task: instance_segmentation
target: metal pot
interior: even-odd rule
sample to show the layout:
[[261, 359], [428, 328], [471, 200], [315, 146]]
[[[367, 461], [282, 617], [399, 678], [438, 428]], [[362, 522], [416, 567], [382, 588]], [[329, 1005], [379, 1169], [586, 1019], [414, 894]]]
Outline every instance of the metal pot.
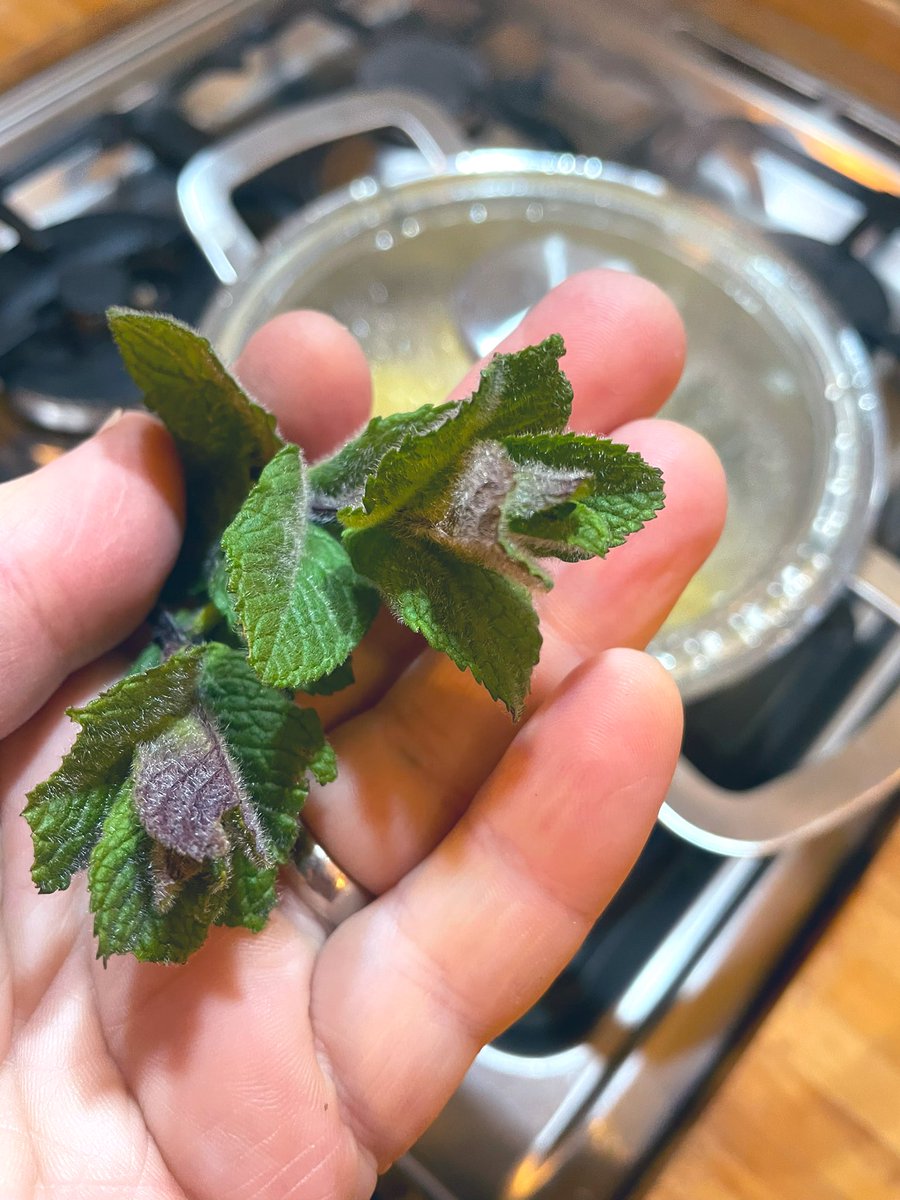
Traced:
[[[894, 561], [868, 545], [872, 519], [882, 495], [883, 417], [868, 358], [858, 336], [838, 318], [810, 280], [752, 230], [672, 191], [654, 176], [595, 159], [516, 149], [466, 149], [458, 132], [439, 110], [415, 95], [388, 91], [351, 94], [287, 111], [198, 154], [183, 170], [178, 194], [186, 222], [222, 283], [202, 325], [227, 360], [233, 360], [252, 331], [275, 313], [302, 305], [331, 311], [359, 336], [373, 366], [377, 406], [438, 401], [478, 353], [485, 352], [538, 296], [573, 270], [600, 263], [648, 276], [670, 293], [686, 321], [689, 350], [686, 372], [665, 413], [703, 431], [718, 448], [730, 480], [731, 510], [724, 539], [650, 648], [676, 678], [686, 700], [706, 694], [755, 670], [804, 635], [847, 583], [900, 624], [900, 574]], [[788, 841], [822, 832], [887, 795], [897, 771], [898, 694], [836, 760], [806, 766], [737, 799], [683, 764], [662, 820], [689, 840], [726, 853], [768, 853]], [[237, 186], [301, 151], [357, 133], [399, 128], [418, 150], [389, 153], [379, 178], [367, 176], [310, 204], [260, 245], [236, 212], [230, 198]]]

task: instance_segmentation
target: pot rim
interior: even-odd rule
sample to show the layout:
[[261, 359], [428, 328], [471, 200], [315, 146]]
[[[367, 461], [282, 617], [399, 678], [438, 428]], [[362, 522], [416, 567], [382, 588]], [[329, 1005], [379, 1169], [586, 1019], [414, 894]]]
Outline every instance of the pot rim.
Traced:
[[[241, 318], [264, 296], [273, 300], [271, 316], [277, 309], [279, 285], [305, 254], [335, 248], [327, 233], [342, 226], [344, 240], [395, 216], [406, 200], [440, 192], [449, 185], [469, 185], [474, 192], [499, 181], [601, 191], [640, 214], [664, 215], [703, 236], [724, 252], [713, 261], [761, 295], [769, 312], [795, 342], [798, 336], [822, 372], [824, 402], [854, 427], [853, 446], [841, 451], [834, 436], [827, 449], [829, 468], [823, 474], [818, 504], [829, 501], [829, 518], [842, 524], [823, 551], [811, 528], [801, 544], [784, 546], [768, 582], [750, 588], [713, 614], [715, 620], [694, 619], [656, 637], [648, 648], [674, 676], [685, 700], [697, 699], [750, 674], [794, 644], [818, 621], [850, 578], [867, 543], [886, 490], [886, 432], [884, 414], [869, 358], [861, 339], [806, 274], [751, 227], [704, 202], [678, 192], [656, 175], [597, 158], [524, 149], [478, 148], [447, 158], [446, 168], [389, 183], [365, 176], [317, 199], [279, 226], [263, 243], [250, 273], [217, 291], [201, 319], [201, 329], [229, 360], [239, 352]], [[826, 495], [842, 472], [852, 469], [853, 487], [849, 495]], [[804, 394], [809, 413], [814, 414], [815, 398]]]

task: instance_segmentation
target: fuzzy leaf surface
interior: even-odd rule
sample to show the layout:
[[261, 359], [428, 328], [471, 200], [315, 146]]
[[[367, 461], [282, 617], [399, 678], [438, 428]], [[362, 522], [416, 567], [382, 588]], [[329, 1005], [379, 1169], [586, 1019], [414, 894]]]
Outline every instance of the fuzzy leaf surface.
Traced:
[[136, 747], [130, 773], [111, 792], [110, 804], [87, 868], [100, 955], [131, 953], [143, 961], [182, 962], [202, 943], [212, 922], [261, 930], [276, 899], [275, 884], [279, 864], [287, 861], [299, 831], [299, 813], [308, 791], [308, 772], [325, 782], [335, 777], [336, 763], [315, 712], [298, 708], [285, 694], [263, 685], [240, 651], [214, 642], [205, 645], [190, 697], [192, 708]]
[[515, 353], [496, 355], [481, 374], [480, 385], [469, 401], [460, 403], [434, 427], [402, 441], [383, 455], [377, 469], [366, 484], [361, 505], [339, 511], [339, 520], [346, 528], [371, 528], [403, 511], [430, 517], [441, 496], [451, 485], [461, 463], [478, 441], [496, 440], [517, 434], [558, 431], [563, 428], [571, 412], [572, 390], [557, 361], [565, 351], [562, 338], [555, 334], [538, 345]]
[[142, 962], [183, 963], [204, 942], [210, 925], [224, 908], [228, 877], [225, 863], [210, 863], [185, 883], [164, 913], [157, 906], [153, 864], [153, 844], [140, 823], [133, 798], [131, 780], [124, 781], [118, 789], [103, 824], [102, 835], [93, 850], [88, 867], [88, 882], [99, 956], [105, 960], [114, 954], [132, 953]]
[[266, 466], [258, 482], [221, 540], [228, 568], [228, 588], [247, 641], [250, 661], [262, 680], [274, 687], [299, 690], [324, 677], [345, 662], [370, 625], [378, 606], [378, 595], [359, 578], [344, 547], [330, 533], [309, 521], [307, 471], [297, 446], [287, 446]]
[[190, 710], [199, 673], [200, 649], [190, 647], [140, 674], [130, 674], [85, 706], [68, 710], [70, 717], [81, 725], [81, 731], [57, 771], [31, 791], [23, 814], [31, 827], [35, 854], [32, 877], [40, 892], [48, 892], [67, 888], [73, 873], [85, 867], [117, 791], [128, 772], [136, 744], [157, 736], [172, 722]]
[[142, 826], [154, 842], [184, 858], [199, 862], [209, 858], [225, 858], [230, 848], [223, 822], [224, 815], [234, 809], [240, 810], [252, 835], [256, 853], [265, 857], [265, 851], [244, 781], [222, 734], [201, 708], [195, 707], [190, 713], [175, 721], [153, 740], [140, 743], [137, 748], [133, 770], [133, 798]]
[[300, 708], [287, 696], [262, 684], [240, 652], [214, 643], [207, 647], [199, 688], [203, 706], [220, 728], [245, 783], [271, 862], [285, 862], [297, 836], [299, 814], [308, 791], [306, 773], [311, 773], [321, 782], [328, 782], [336, 776], [336, 759], [314, 711]]
[[479, 385], [470, 401], [481, 413], [480, 437], [501, 440], [509, 436], [558, 432], [563, 430], [570, 417], [573, 397], [571, 384], [559, 366], [559, 359], [566, 354], [563, 338], [555, 333], [540, 343], [512, 353], [495, 355], [481, 373]]
[[578, 433], [504, 438], [504, 449], [516, 467], [516, 483], [504, 507], [508, 526], [520, 547], [526, 547], [540, 557], [554, 556], [568, 561], [604, 555], [653, 518], [664, 502], [662, 473], [624, 445]]
[[382, 460], [388, 452], [399, 447], [409, 439], [438, 428], [459, 411], [460, 402], [452, 402], [439, 406], [427, 405], [413, 411], [373, 417], [361, 432], [333, 455], [309, 468], [309, 482], [314, 505], [317, 499], [326, 499], [336, 508], [355, 507], [361, 502], [368, 478], [375, 473]]
[[541, 642], [538, 621], [527, 588], [475, 562], [465, 561], [431, 540], [408, 535], [392, 525], [345, 534], [346, 543], [357, 569], [376, 583], [396, 616], [408, 627], [422, 634], [432, 647], [447, 654], [461, 669], [468, 669], [495, 699], [501, 700], [516, 719], [521, 715], [533, 667], [538, 660]]
[[216, 916], [216, 924], [234, 927], [244, 927], [256, 932], [262, 931], [277, 899], [276, 888], [278, 867], [261, 867], [242, 852], [236, 850], [231, 859], [231, 871], [221, 912]]

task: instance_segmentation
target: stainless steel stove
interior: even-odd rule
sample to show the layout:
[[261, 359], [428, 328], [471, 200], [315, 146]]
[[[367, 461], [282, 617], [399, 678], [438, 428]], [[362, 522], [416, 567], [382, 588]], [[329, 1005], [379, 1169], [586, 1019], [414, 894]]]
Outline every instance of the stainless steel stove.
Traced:
[[[384, 1196], [471, 1200], [605, 1200], [634, 1194], [693, 1101], [759, 1012], [810, 931], [861, 869], [887, 823], [900, 772], [900, 129], [882, 114], [658, 0], [605, 4], [587, 0], [340, 0], [332, 4], [260, 0], [187, 0], [87, 51], [0, 98], [0, 479], [45, 463], [95, 426], [111, 407], [136, 401], [106, 335], [102, 312], [112, 302], [171, 312], [196, 323], [216, 283], [180, 220], [175, 191], [177, 173], [191, 154], [277, 107], [351, 87], [401, 86], [427, 93], [458, 121], [474, 143], [527, 145], [612, 158], [658, 175], [755, 223], [803, 264], [864, 338], [874, 357], [892, 423], [889, 493], [872, 550], [826, 618], [793, 651], [744, 682], [689, 706], [684, 758], [674, 785], [685, 796], [765, 796], [770, 804], [791, 804], [813, 787], [838, 788], [852, 821], [802, 845], [749, 857], [728, 857], [726, 842], [699, 848], [660, 823], [630, 879], [571, 964], [538, 1005], [481, 1054], [442, 1117], [379, 1187]], [[370, 168], [372, 146], [361, 138], [278, 167], [241, 189], [235, 200], [253, 232], [262, 236], [309, 199]]]

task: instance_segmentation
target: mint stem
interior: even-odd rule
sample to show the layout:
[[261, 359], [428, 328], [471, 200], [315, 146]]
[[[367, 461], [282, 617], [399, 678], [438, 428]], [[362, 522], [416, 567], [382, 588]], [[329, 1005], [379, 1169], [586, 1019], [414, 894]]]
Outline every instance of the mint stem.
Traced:
[[148, 619], [152, 632], [153, 641], [160, 647], [166, 659], [189, 644], [189, 640], [185, 633], [178, 625], [165, 607], [158, 605], [153, 609]]

